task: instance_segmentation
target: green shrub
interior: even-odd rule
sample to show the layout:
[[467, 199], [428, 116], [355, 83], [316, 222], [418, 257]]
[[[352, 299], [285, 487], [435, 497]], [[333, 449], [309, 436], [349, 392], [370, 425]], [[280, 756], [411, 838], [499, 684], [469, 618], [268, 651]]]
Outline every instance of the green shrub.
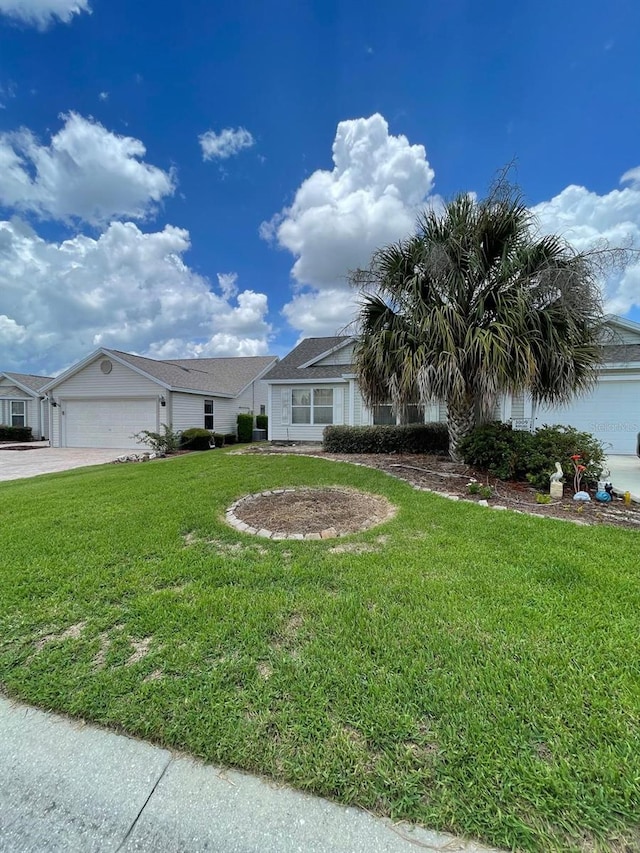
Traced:
[[396, 426], [395, 425], [373, 426], [341, 426], [333, 425], [325, 427], [323, 434], [323, 447], [325, 451], [337, 453], [413, 453], [442, 454], [448, 452], [448, 434], [446, 425], [438, 423]]
[[235, 433], [228, 433], [223, 435], [223, 443], [226, 445], [232, 445], [236, 443], [238, 439]]
[[223, 447], [225, 442], [225, 438], [224, 434], [215, 432], [212, 435], [214, 440], [216, 448]]
[[147, 430], [143, 430], [133, 436], [137, 443], [143, 444], [148, 446], [156, 453], [171, 453], [177, 451], [180, 447], [181, 439], [181, 435], [180, 431], [174, 431], [168, 424], [161, 424], [161, 432], [155, 432]]
[[182, 448], [192, 450], [207, 450], [211, 448], [212, 435], [210, 431], [203, 428], [193, 427], [183, 431], [181, 435], [181, 444]]
[[244, 414], [242, 413], [237, 415], [237, 438], [240, 443], [251, 443], [253, 436], [254, 416], [251, 414]]
[[601, 443], [590, 434], [581, 432], [573, 428], [560, 425], [551, 426], [545, 425], [533, 433], [511, 429], [511, 425], [497, 422], [492, 422], [478, 427], [460, 443], [460, 452], [465, 463], [479, 467], [501, 480], [525, 480], [538, 489], [548, 489], [550, 475], [555, 469], [555, 462], [560, 462], [566, 478], [570, 480], [573, 476], [572, 454], [580, 454], [582, 462], [587, 469], [583, 476], [587, 484], [595, 483], [603, 470], [605, 454]]
[[256, 415], [256, 428], [262, 430], [268, 431], [268, 415]]
[[20, 427], [16, 426], [2, 425], [0, 423], [0, 441], [19, 442], [29, 442], [33, 441], [32, 428], [28, 426]]

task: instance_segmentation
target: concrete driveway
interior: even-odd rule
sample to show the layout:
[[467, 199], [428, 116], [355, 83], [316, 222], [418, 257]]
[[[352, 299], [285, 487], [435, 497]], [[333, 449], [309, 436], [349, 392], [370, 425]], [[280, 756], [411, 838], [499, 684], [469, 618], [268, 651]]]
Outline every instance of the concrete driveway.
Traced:
[[13, 450], [7, 449], [7, 444], [0, 448], [0, 481], [5, 481], [25, 478], [82, 467], [111, 462], [121, 455], [134, 452], [130, 450], [81, 448], [51, 448], [41, 443], [33, 443], [28, 450]]
[[607, 457], [606, 464], [610, 472], [609, 479], [617, 493], [623, 493], [628, 490], [631, 494], [632, 498], [635, 502], [640, 502], [640, 457], [634, 456], [611, 455]]

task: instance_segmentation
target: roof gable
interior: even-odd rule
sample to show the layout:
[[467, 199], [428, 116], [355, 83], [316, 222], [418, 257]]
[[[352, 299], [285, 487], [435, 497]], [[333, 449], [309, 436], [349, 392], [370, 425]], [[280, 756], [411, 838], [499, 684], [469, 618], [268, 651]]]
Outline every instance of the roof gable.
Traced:
[[307, 338], [302, 341], [286, 356], [273, 367], [264, 377], [266, 382], [290, 380], [299, 381], [312, 381], [316, 379], [341, 379], [343, 374], [349, 371], [350, 365], [316, 364], [329, 354], [342, 348], [347, 344], [354, 340], [353, 336], [335, 336], [331, 337]]
[[235, 397], [240, 393], [253, 381], [257, 379], [277, 361], [276, 356], [237, 357], [205, 359], [159, 360], [120, 351], [100, 348], [46, 385], [46, 390], [52, 389], [83, 369], [101, 355], [106, 356], [131, 369], [148, 379], [155, 382], [165, 389], [207, 394], [212, 396]]
[[36, 375], [11, 372], [1, 372], [0, 376], [4, 376], [14, 383], [17, 387], [24, 391], [31, 396], [37, 396], [40, 392], [48, 383], [52, 381], [52, 377], [40, 376]]

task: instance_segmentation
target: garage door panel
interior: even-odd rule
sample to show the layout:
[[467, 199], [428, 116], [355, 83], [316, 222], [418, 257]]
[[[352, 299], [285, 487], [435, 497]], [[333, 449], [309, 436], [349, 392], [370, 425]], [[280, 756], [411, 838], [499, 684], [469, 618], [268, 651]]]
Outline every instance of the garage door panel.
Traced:
[[140, 447], [136, 442], [133, 435], [143, 430], [157, 431], [157, 408], [155, 399], [101, 400], [67, 400], [62, 406], [65, 434], [65, 446], [70, 447], [99, 447], [125, 449]]
[[612, 381], [601, 381], [597, 387], [587, 395], [576, 399], [568, 406], [538, 409], [537, 425], [548, 424], [564, 424], [592, 434], [604, 443], [606, 452], [614, 454], [635, 454], [636, 448], [637, 434], [640, 430], [640, 383], [633, 381]]

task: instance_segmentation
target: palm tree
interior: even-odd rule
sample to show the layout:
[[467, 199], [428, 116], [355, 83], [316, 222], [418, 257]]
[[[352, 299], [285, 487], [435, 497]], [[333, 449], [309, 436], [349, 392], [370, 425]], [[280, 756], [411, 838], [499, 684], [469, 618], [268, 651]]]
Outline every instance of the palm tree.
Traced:
[[602, 307], [594, 263], [587, 254], [578, 254], [559, 236], [536, 236], [534, 220], [517, 191], [501, 180], [484, 201], [461, 193], [440, 212], [432, 209], [420, 216], [414, 236], [376, 251], [368, 268], [351, 273], [350, 280], [360, 291], [359, 335], [355, 351], [356, 367], [365, 402], [371, 406], [391, 401], [396, 411], [414, 401], [446, 400], [451, 458], [458, 459], [459, 442], [494, 409], [499, 394], [528, 391], [536, 402], [562, 403], [593, 384], [601, 355]]

